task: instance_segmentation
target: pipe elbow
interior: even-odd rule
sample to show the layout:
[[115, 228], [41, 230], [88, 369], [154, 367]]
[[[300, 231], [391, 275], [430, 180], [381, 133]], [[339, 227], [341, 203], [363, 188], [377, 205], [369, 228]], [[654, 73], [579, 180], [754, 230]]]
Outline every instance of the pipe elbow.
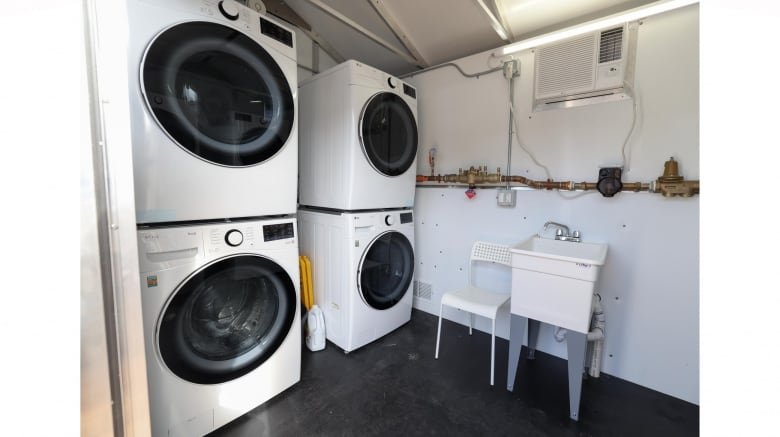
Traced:
[[597, 326], [598, 327], [594, 327], [591, 331], [587, 333], [587, 340], [590, 341], [600, 341], [604, 339], [604, 332], [602, 328]]

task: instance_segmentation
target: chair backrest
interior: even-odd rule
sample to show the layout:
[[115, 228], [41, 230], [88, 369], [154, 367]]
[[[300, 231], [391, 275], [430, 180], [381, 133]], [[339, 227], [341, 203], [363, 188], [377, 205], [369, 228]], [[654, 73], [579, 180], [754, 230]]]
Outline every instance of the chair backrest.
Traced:
[[511, 268], [511, 254], [509, 250], [509, 246], [501, 244], [481, 241], [476, 241], [472, 248], [469, 266], [469, 279], [471, 284], [474, 285], [473, 270], [473, 266], [474, 262], [484, 262], [500, 264]]

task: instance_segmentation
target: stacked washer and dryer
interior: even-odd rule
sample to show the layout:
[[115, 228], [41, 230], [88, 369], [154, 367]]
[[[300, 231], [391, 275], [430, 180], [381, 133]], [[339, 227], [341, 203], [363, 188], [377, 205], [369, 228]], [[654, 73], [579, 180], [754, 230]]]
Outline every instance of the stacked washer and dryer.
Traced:
[[128, 2], [131, 120], [140, 274], [151, 423], [153, 436], [195, 436], [207, 434], [272, 398], [300, 380], [301, 338], [298, 244], [296, 213], [298, 149], [297, 96], [297, 71], [295, 35], [286, 25], [266, 15], [262, 2], [224, 0], [132, 0]]
[[416, 91], [413, 87], [386, 73], [356, 61], [347, 61], [302, 82], [300, 86], [299, 202], [300, 250], [312, 263], [315, 302], [324, 312], [326, 338], [348, 353], [380, 338], [408, 322], [412, 311], [412, 283], [414, 268], [414, 235], [413, 212], [418, 134]]

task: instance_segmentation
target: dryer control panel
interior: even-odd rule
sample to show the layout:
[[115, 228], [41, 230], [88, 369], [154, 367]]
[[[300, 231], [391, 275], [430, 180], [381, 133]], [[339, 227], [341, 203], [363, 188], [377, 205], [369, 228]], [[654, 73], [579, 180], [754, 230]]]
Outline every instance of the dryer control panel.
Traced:
[[[297, 59], [297, 53], [295, 49], [295, 33], [283, 25], [280, 21], [268, 16], [265, 5], [260, 0], [200, 0], [198, 8], [202, 15], [228, 23], [242, 30], [251, 36], [261, 38], [261, 42], [265, 42], [269, 39], [286, 47], [275, 46], [276, 49], [280, 49], [284, 54], [292, 59]], [[191, 8], [191, 0], [175, 0], [184, 4], [183, 8]]]
[[270, 225], [266, 225], [262, 226], [263, 230], [263, 237], [265, 242], [285, 239], [294, 238], [294, 231], [293, 224], [290, 222], [284, 223]]

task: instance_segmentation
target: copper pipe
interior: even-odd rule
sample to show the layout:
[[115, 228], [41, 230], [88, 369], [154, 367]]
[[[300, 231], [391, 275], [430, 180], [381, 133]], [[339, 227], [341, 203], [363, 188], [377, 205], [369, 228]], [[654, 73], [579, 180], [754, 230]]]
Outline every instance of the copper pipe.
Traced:
[[555, 182], [551, 180], [543, 181], [537, 181], [531, 180], [522, 176], [509, 176], [509, 181], [523, 184], [533, 188], [552, 190], [552, 189], [565, 190], [574, 190], [574, 185], [572, 181], [564, 182]]
[[[540, 189], [553, 190], [553, 189], [570, 191], [579, 190], [593, 190], [597, 189], [597, 184], [590, 182], [581, 182], [577, 183], [570, 181], [537, 181], [529, 179], [523, 176], [504, 176], [499, 174], [485, 174], [464, 173], [460, 174], [430, 175], [432, 176], [416, 175], [416, 183], [430, 182], [466, 184], [473, 188], [476, 184], [499, 184], [507, 181], [522, 184], [532, 188]], [[623, 191], [641, 192], [642, 191], [650, 191], [650, 183], [628, 182], [623, 184]], [[696, 192], [698, 195], [698, 184]]]
[[631, 191], [635, 192], [646, 191], [650, 191], [650, 184], [648, 183], [630, 182], [632, 183], [623, 183], [622, 191]]
[[574, 190], [593, 190], [597, 189], [597, 183], [581, 182], [579, 183], [575, 183], [574, 186]]
[[[465, 171], [461, 170], [456, 174], [434, 175], [428, 176], [416, 175], [416, 183], [429, 182], [467, 184], [470, 188], [475, 188], [477, 184], [492, 184], [497, 185], [505, 182], [518, 183], [536, 189], [575, 191], [573, 190], [597, 190], [597, 183], [588, 182], [558, 181], [549, 180], [543, 181], [535, 181], [522, 176], [506, 176], [501, 174], [500, 169], [495, 173], [487, 173], [486, 166], [472, 167]], [[679, 196], [688, 197], [699, 194], [699, 181], [685, 181], [678, 173], [677, 164], [672, 157], [665, 164], [664, 175], [651, 183], [633, 182], [623, 183], [621, 191], [660, 193], [666, 197]]]

